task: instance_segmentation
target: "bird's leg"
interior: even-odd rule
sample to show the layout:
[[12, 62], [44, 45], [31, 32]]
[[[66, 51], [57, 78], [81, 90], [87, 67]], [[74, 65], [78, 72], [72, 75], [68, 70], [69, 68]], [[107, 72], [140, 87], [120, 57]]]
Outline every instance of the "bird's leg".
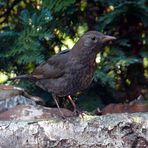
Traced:
[[74, 111], [76, 109], [76, 105], [71, 96], [69, 95], [68, 94], [68, 98], [74, 108]]
[[79, 115], [77, 114], [81, 114], [79, 110], [77, 108], [75, 103], [70, 95], [68, 95], [68, 99], [71, 103], [74, 109], [73, 113], [74, 111], [74, 114]]
[[57, 100], [57, 96], [53, 94], [52, 95], [52, 96], [55, 102], [60, 113], [63, 119], [64, 118], [65, 120], [65, 117], [62, 111], [61, 110]]

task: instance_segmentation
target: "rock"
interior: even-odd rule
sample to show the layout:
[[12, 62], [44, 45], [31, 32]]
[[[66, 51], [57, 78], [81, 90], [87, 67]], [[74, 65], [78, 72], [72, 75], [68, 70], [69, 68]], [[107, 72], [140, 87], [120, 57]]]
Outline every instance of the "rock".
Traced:
[[[60, 117], [60, 114], [57, 108], [49, 108], [37, 105], [36, 106], [28, 105], [17, 105], [16, 107], [9, 109], [9, 110], [2, 113], [0, 113], [0, 120], [27, 120], [29, 121], [37, 119], [42, 120], [42, 119], [47, 120], [54, 117]], [[61, 109], [63, 112], [66, 118], [67, 117], [73, 116], [73, 113], [70, 111], [66, 109]]]

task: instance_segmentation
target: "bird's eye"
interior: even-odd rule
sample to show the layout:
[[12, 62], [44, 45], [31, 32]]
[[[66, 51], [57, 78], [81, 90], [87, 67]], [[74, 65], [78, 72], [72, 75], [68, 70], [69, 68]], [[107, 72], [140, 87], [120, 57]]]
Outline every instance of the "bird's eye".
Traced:
[[94, 41], [97, 39], [94, 37], [90, 38]]

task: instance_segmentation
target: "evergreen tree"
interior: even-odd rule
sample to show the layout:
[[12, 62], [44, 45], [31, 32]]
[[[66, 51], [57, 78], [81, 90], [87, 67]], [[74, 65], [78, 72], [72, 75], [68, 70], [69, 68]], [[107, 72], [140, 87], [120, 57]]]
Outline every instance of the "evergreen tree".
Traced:
[[[77, 0], [70, 0], [66, 1], [58, 0], [8, 0], [9, 1], [1, 0], [0, 3], [0, 42], [1, 40], [0, 49], [0, 71], [10, 77], [11, 72], [18, 75], [33, 72], [34, 67], [44, 61], [56, 52], [70, 47], [66, 40], [68, 39], [74, 43], [85, 32], [89, 30], [97, 30], [107, 34], [113, 35], [117, 37], [117, 41], [109, 46], [100, 54], [99, 54], [97, 59], [99, 59], [98, 67], [91, 90], [100, 96], [106, 103], [110, 102], [110, 98], [114, 98], [114, 101], [123, 101], [126, 99], [133, 99], [139, 95], [142, 90], [147, 87], [146, 78], [148, 75], [147, 67], [148, 67], [147, 51], [148, 45], [148, 4], [147, 0], [94, 0], [90, 1], [84, 0], [79, 1]], [[26, 82], [22, 86], [28, 88], [29, 91], [32, 86]], [[8, 83], [7, 81], [2, 83]]]

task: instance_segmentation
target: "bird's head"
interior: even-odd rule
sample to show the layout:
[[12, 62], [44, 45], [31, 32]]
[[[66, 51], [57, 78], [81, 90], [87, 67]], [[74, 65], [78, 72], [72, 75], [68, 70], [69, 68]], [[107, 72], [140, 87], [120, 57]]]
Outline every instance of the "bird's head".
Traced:
[[72, 49], [71, 52], [74, 56], [78, 55], [77, 57], [83, 58], [82, 57], [82, 56], [86, 57], [87, 56], [91, 57], [92, 55], [95, 59], [95, 57], [99, 51], [101, 51], [103, 47], [108, 41], [115, 40], [116, 38], [112, 36], [102, 34], [102, 33], [95, 31], [90, 31], [86, 33], [79, 39], [79, 40]]
[[86, 33], [81, 37], [80, 41], [82, 42], [82, 43], [84, 47], [93, 49], [94, 48], [100, 50], [102, 46], [106, 44], [108, 41], [115, 40], [116, 38], [112, 36], [102, 34], [102, 33], [95, 31], [90, 31]]

